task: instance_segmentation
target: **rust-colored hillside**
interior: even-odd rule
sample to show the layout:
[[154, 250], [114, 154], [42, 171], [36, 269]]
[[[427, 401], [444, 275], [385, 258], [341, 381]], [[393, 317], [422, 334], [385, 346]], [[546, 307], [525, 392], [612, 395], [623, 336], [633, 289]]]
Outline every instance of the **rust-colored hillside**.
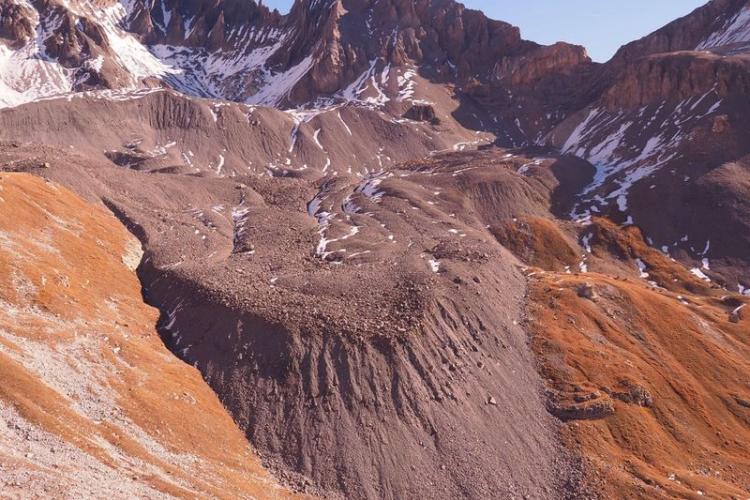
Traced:
[[2, 495], [21, 498], [82, 497], [157, 498], [161, 497], [286, 498], [290, 495], [274, 484], [242, 434], [196, 370], [175, 358], [164, 346], [155, 329], [158, 312], [142, 302], [140, 284], [134, 271], [141, 258], [140, 244], [111, 214], [82, 200], [63, 187], [26, 174], [0, 174], [0, 412], [0, 488]]
[[[622, 230], [600, 219], [598, 237], [591, 240], [593, 252], [604, 257], [608, 249], [624, 249], [650, 263], [642, 275], [588, 273], [575, 275], [537, 270], [530, 272], [527, 319], [533, 348], [539, 358], [540, 370], [547, 383], [549, 410], [564, 421], [563, 436], [568, 446], [584, 457], [588, 470], [587, 481], [605, 498], [745, 498], [750, 480], [750, 379], [750, 319], [744, 309], [748, 299], [703, 285], [695, 277], [644, 244], [637, 229]], [[679, 285], [678, 274], [683, 276], [692, 292]], [[664, 277], [670, 277], [663, 287], [656, 283]]]

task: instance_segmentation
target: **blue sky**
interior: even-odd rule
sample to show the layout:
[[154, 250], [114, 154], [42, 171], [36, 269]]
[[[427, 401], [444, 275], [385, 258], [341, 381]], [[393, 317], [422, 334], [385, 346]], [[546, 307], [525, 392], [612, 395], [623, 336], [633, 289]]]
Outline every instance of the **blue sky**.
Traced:
[[[674, 19], [690, 12], [708, 0], [604, 0], [463, 0], [467, 7], [482, 10], [491, 18], [507, 21], [520, 27], [524, 38], [546, 44], [563, 41], [585, 45], [594, 60], [603, 61], [608, 60], [621, 45], [644, 36]], [[264, 3], [283, 12], [288, 10], [293, 0], [265, 0]]]

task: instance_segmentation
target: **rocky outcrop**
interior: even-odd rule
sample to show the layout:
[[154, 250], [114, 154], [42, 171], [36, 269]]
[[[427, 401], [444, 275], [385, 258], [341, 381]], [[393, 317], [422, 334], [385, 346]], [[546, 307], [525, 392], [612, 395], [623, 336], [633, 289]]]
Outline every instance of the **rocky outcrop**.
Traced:
[[[744, 230], [735, 225], [744, 215], [746, 208], [726, 181], [722, 180], [722, 200], [705, 189], [730, 168], [741, 180], [744, 160], [730, 165], [747, 154], [747, 97], [750, 93], [750, 67], [747, 59], [750, 11], [747, 1], [716, 0], [648, 36], [622, 48], [611, 61], [594, 69], [591, 78], [582, 82], [586, 104], [580, 111], [570, 114], [547, 135], [545, 140], [566, 152], [590, 161], [598, 170], [597, 176], [583, 192], [578, 206], [570, 213], [575, 218], [605, 213], [619, 222], [638, 224], [654, 246], [697, 262], [710, 260], [722, 276], [711, 278], [732, 290], [737, 289], [738, 278], [747, 272], [738, 270], [738, 254], [745, 251]], [[706, 199], [714, 200], [717, 209], [707, 209]], [[725, 222], [717, 223], [718, 217], [730, 222], [735, 229], [729, 231]]]
[[[288, 107], [340, 100], [354, 101], [369, 86], [380, 108], [389, 102], [399, 116], [406, 108], [397, 104], [412, 97], [402, 87], [411, 85], [400, 80], [408, 72], [422, 73], [430, 82], [463, 85], [490, 83], [497, 62], [505, 59], [505, 71], [514, 71], [514, 65], [528, 69], [515, 83], [541, 80], [547, 75], [567, 76], [574, 64], [586, 62], [582, 51], [560, 44], [546, 50], [521, 38], [518, 28], [489, 18], [452, 0], [344, 0], [327, 1], [297, 0], [285, 17], [259, 3], [230, 0], [215, 2], [161, 0], [149, 2], [139, 1], [94, 7], [86, 2], [63, 4], [41, 2], [22, 8], [10, 3], [0, 13], [0, 34], [19, 48], [26, 42], [26, 51], [15, 55], [29, 69], [5, 76], [7, 85], [18, 90], [21, 103], [34, 97], [23, 90], [29, 81], [50, 80], [41, 86], [44, 96], [93, 89], [168, 86], [190, 95]], [[44, 53], [53, 71], [43, 71], [29, 54]], [[521, 64], [519, 58], [531, 53], [532, 65]], [[40, 40], [31, 36], [38, 23]], [[371, 78], [376, 75], [382, 76], [380, 84]]]
[[154, 2], [136, 1], [131, 4], [126, 22], [131, 30], [149, 44], [165, 44], [207, 49], [213, 51], [236, 48], [239, 43], [245, 44], [249, 41], [255, 42], [250, 48], [263, 43], [261, 34], [280, 27], [282, 17], [277, 10], [271, 11], [260, 2], [235, 0], [224, 0], [216, 2], [165, 0], [158, 0]]
[[25, 5], [17, 3], [12, 0], [2, 0], [0, 3], [0, 39], [12, 47], [18, 47], [23, 45], [34, 36], [33, 15], [32, 9]]
[[51, 6], [42, 13], [41, 29], [43, 34], [42, 42], [45, 54], [49, 57], [56, 59], [65, 67], [77, 67], [92, 56], [92, 45], [99, 44], [100, 50], [105, 50], [105, 36], [102, 30], [85, 19], [81, 20], [69, 10], [62, 6]]
[[439, 124], [439, 119], [432, 105], [424, 104], [414, 104], [403, 114], [404, 118], [424, 122], [429, 122], [435, 124]]
[[496, 60], [504, 56], [531, 49], [537, 45], [522, 40], [518, 29], [506, 23], [489, 20], [482, 12], [465, 9], [461, 4], [452, 1], [436, 2], [421, 0], [354, 0], [345, 4], [340, 0], [326, 3], [298, 0], [293, 7], [287, 21], [288, 30], [295, 35], [290, 48], [281, 51], [286, 57], [287, 64], [300, 60], [303, 54], [312, 54], [316, 61], [310, 73], [293, 93], [297, 99], [307, 99], [318, 94], [329, 94], [345, 87], [365, 70], [374, 59], [381, 59], [395, 66], [420, 65], [436, 65], [445, 77], [462, 82], [477, 74], [486, 79]]
[[725, 51], [720, 45], [721, 31], [731, 28], [732, 23], [748, 8], [747, 0], [713, 0], [688, 15], [673, 22], [645, 37], [622, 47], [611, 60], [601, 68], [596, 86], [603, 92], [605, 104], [611, 109], [626, 109], [646, 105], [666, 99], [683, 100], [696, 97], [714, 91], [721, 97], [725, 97], [730, 93], [747, 93], [748, 67], [743, 57], [734, 57], [735, 53]]
[[737, 57], [724, 57], [707, 53], [685, 52], [667, 53], [639, 59], [627, 65], [619, 72], [614, 84], [605, 91], [601, 102], [610, 110], [629, 109], [661, 102], [667, 100], [675, 102], [687, 100], [711, 93], [720, 98], [725, 98], [731, 95], [750, 95], [750, 65], [745, 58]]
[[495, 67], [493, 77], [497, 82], [514, 86], [528, 85], [551, 75], [557, 77], [568, 75], [582, 65], [590, 64], [591, 62], [584, 47], [559, 42], [550, 46], [542, 46], [522, 55], [513, 57], [504, 57]]
[[[92, 455], [80, 442], [96, 436], [93, 469], [115, 482], [99, 455], [132, 465], [139, 479], [124, 482], [132, 496], [261, 496], [268, 491], [283, 496], [244, 446], [248, 439], [284, 482], [307, 493], [356, 498], [594, 498], [578, 481], [583, 460], [601, 496], [737, 496], [748, 481], [746, 376], [750, 230], [748, 73], [741, 44], [703, 46], [708, 37], [725, 41], [742, 3], [719, 0], [601, 65], [590, 62], [583, 48], [563, 43], [545, 47], [523, 40], [518, 29], [448, 0], [298, 0], [287, 17], [246, 0], [71, 3], [31, 2], [27, 10], [3, 10], [3, 43], [12, 48], [2, 74], [0, 168], [58, 180], [97, 204], [103, 203], [143, 245], [145, 256], [120, 227], [51, 182], [31, 204], [12, 189], [0, 190], [0, 199], [14, 214], [0, 219], [0, 277], [0, 321], [0, 353], [23, 367], [1, 362], [0, 400], [18, 402], [23, 420], [0, 404], [2, 420], [51, 429], [78, 447], [68, 464]], [[0, 426], [0, 469], [11, 456], [13, 473], [55, 461], [19, 433]], [[60, 389], [39, 356], [76, 383]], [[236, 430], [193, 368], [197, 369], [242, 430]], [[116, 399], [93, 399], [75, 389], [90, 386]], [[160, 311], [146, 309], [131, 270], [137, 265], [145, 299]], [[161, 342], [187, 364], [171, 361]], [[32, 239], [14, 227], [26, 222]], [[38, 320], [46, 330], [21, 328]], [[182, 462], [181, 451], [198, 457]]]

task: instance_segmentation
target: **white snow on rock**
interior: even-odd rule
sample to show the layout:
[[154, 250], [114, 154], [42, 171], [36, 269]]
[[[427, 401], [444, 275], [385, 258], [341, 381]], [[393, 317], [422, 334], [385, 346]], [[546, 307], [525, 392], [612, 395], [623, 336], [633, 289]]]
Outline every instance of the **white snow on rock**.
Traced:
[[587, 253], [592, 253], [592, 249], [590, 245], [590, 243], [593, 237], [593, 233], [589, 233], [583, 237], [581, 241], [582, 246], [583, 246]]
[[140, 80], [154, 76], [163, 76], [176, 71], [153, 55], [133, 34], [127, 32], [121, 28], [128, 13], [123, 5], [119, 2], [107, 8], [97, 8], [91, 7], [87, 15], [97, 21], [104, 30], [115, 57], [134, 79], [133, 86]]
[[[278, 106], [286, 99], [293, 88], [313, 65], [313, 56], [307, 56], [295, 65], [280, 72], [266, 66], [269, 58], [279, 50], [289, 35], [272, 29], [245, 30], [232, 49], [210, 52], [202, 48], [166, 45], [145, 46], [134, 34], [127, 31], [127, 23], [136, 7], [133, 1], [122, 1], [106, 7], [94, 7], [90, 2], [64, 2], [64, 6], [74, 15], [98, 25], [105, 37], [110, 54], [95, 53], [78, 68], [66, 68], [44, 52], [44, 41], [55, 34], [61, 20], [24, 2], [36, 27], [36, 36], [19, 49], [12, 49], [0, 43], [0, 107], [14, 106], [39, 99], [74, 92], [76, 78], [86, 71], [100, 72], [108, 63], [120, 67], [127, 80], [119, 83], [123, 88], [133, 89], [145, 86], [145, 79], [157, 78], [181, 92], [202, 97], [234, 100], [252, 104]], [[156, 27], [164, 31], [171, 20], [171, 13], [162, 5], [162, 17], [165, 24], [155, 23]], [[256, 93], [247, 96], [249, 87], [258, 89]]]
[[722, 25], [719, 29], [711, 34], [695, 48], [697, 50], [705, 50], [718, 47], [750, 42], [750, 6], [744, 6], [737, 14]]
[[689, 271], [697, 277], [704, 281], [711, 281], [711, 280], [701, 269], [697, 268], [693, 268]]
[[430, 259], [428, 262], [432, 271], [432, 272], [437, 273], [440, 271], [440, 263], [439, 261], [434, 259]]
[[418, 75], [414, 68], [410, 68], [404, 72], [404, 74], [398, 77], [399, 94], [398, 99], [400, 101], [405, 101], [413, 98], [416, 87], [416, 83], [413, 78]]
[[[353, 102], [380, 108], [391, 100], [385, 92], [382, 87], [386, 85], [388, 81], [390, 72], [390, 64], [384, 66], [384, 68], [379, 74], [377, 70], [379, 59], [372, 59], [367, 70], [366, 70], [346, 88], [339, 93], [337, 97], [347, 102]], [[370, 88], [377, 94], [373, 96], [362, 97]]]
[[637, 257], [636, 262], [639, 272], [639, 274], [641, 278], [645, 279], [649, 278], [650, 274], [645, 271], [647, 271], [647, 267], [645, 263], [639, 258], [638, 259]]
[[314, 141], [316, 145], [320, 150], [325, 151], [324, 147], [323, 146], [320, 141], [319, 136], [321, 132], [321, 128], [319, 128], [315, 130], [313, 137]]
[[247, 99], [246, 103], [273, 106], [278, 105], [288, 96], [294, 87], [313, 66], [313, 60], [312, 56], [308, 56], [298, 64], [283, 72], [276, 73], [266, 70], [265, 86], [257, 93]]
[[360, 193], [377, 203], [381, 201], [386, 192], [378, 189], [384, 180], [392, 175], [391, 173], [387, 174], [383, 172], [371, 174], [363, 179], [363, 180], [355, 190], [355, 192]]
[[347, 133], [351, 136], [353, 135], [352, 131], [344, 120], [339, 111], [337, 114], [338, 118], [343, 125]]
[[32, 18], [35, 25], [36, 36], [29, 40], [21, 49], [14, 50], [0, 42], [0, 107], [8, 107], [15, 106], [32, 101], [40, 97], [65, 93], [71, 91], [73, 84], [73, 70], [64, 67], [47, 56], [44, 46], [44, 41], [52, 35], [51, 30], [40, 23], [40, 15], [35, 9]]
[[[603, 207], [615, 204], [623, 214], [628, 208], [628, 197], [632, 186], [655, 173], [670, 162], [679, 158], [680, 146], [689, 139], [690, 125], [718, 111], [721, 101], [714, 87], [703, 94], [674, 103], [665, 102], [644, 107], [637, 111], [628, 113], [623, 111], [616, 112], [595, 108], [579, 116], [579, 122], [561, 146], [561, 152], [580, 157], [590, 162], [596, 169], [593, 180], [581, 193], [580, 200], [571, 213], [573, 219], [584, 219], [593, 212], [599, 213]], [[658, 134], [644, 137], [644, 133], [656, 123], [661, 123]], [[601, 194], [600, 187], [612, 184], [617, 188]]]
[[[105, 58], [99, 54], [83, 62], [81, 67], [65, 67], [58, 61], [45, 52], [45, 41], [55, 35], [63, 19], [50, 16], [45, 17], [29, 3], [23, 3], [32, 12], [30, 17], [35, 27], [36, 35], [20, 48], [13, 49], [0, 42], [0, 107], [11, 107], [44, 98], [66, 94], [74, 90], [76, 79], [91, 71], [101, 71]], [[96, 8], [84, 2], [78, 9], [66, 3], [67, 7], [76, 15], [88, 18], [101, 28], [113, 53], [113, 60], [122, 67], [131, 80], [123, 86], [127, 88], [136, 88], [143, 79], [156, 76], [164, 76], [176, 71], [156, 57], [131, 34], [122, 29], [122, 22], [128, 13], [122, 3], [103, 8]]]

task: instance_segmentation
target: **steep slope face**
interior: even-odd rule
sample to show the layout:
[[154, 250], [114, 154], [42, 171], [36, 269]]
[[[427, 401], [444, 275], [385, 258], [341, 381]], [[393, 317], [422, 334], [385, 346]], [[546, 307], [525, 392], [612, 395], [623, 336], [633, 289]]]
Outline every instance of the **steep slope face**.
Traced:
[[[194, 16], [195, 22], [189, 21], [191, 7], [172, 6], [165, 2], [157, 2], [149, 7], [135, 2], [132, 7], [130, 29], [140, 35], [154, 32], [148, 22], [138, 22], [142, 17], [151, 20], [151, 25], [159, 25], [159, 18], [168, 17], [167, 36], [146, 36], [146, 40], [157, 55], [163, 55], [185, 73], [172, 79], [178, 88], [183, 87], [189, 92], [189, 81], [195, 80], [197, 65], [181, 66], [189, 61], [187, 48], [196, 48], [203, 52], [192, 52], [213, 61], [205, 76], [233, 76], [236, 66], [229, 75], [214, 63], [222, 60], [244, 65], [239, 73], [248, 75], [255, 69], [254, 82], [245, 81], [244, 96], [231, 97], [226, 91], [216, 96], [268, 105], [305, 104], [323, 97], [356, 100], [361, 97], [385, 101], [399, 95], [399, 90], [388, 84], [389, 79], [407, 81], [399, 83], [401, 99], [411, 86], [408, 69], [418, 69], [431, 79], [462, 85], [471, 80], [490, 81], [498, 61], [508, 62], [542, 48], [536, 44], [522, 40], [518, 28], [503, 22], [490, 20], [480, 12], [466, 9], [455, 1], [397, 0], [341, 0], [319, 1], [298, 0], [283, 20], [251, 4], [245, 15], [234, 18], [224, 15], [232, 8], [222, 3], [205, 14], [205, 27], [201, 16]], [[539, 65], [554, 72], [572, 58], [556, 58], [556, 65]], [[583, 54], [574, 57], [573, 64], [584, 61]], [[223, 43], [215, 43], [217, 36]]]
[[692, 265], [709, 258], [714, 273], [709, 277], [733, 291], [747, 286], [750, 272], [746, 198], [739, 193], [746, 192], [747, 171], [746, 161], [749, 127], [747, 101], [750, 78], [749, 60], [742, 41], [749, 32], [743, 21], [750, 8], [745, 2], [714, 1], [690, 15], [621, 50], [601, 71], [599, 80], [608, 83], [592, 103], [567, 119], [547, 137], [565, 153], [577, 155], [591, 162], [597, 170], [594, 180], [583, 191], [571, 215], [580, 220], [599, 213], [640, 226], [651, 244]]
[[0, 8], [0, 22], [5, 26], [0, 41], [0, 105], [4, 107], [16, 105], [50, 96], [99, 88], [117, 89], [143, 86], [147, 79], [167, 74], [172, 71], [155, 57], [132, 35], [122, 28], [122, 21], [127, 12], [120, 2], [105, 2], [101, 5], [88, 2], [59, 2], [50, 1], [30, 3], [25, 1], [5, 0]]
[[[502, 497], [514, 494], [545, 496], [565, 488], [570, 466], [556, 447], [552, 422], [541, 411], [530, 359], [525, 355], [525, 340], [515, 321], [523, 285], [509, 255], [484, 232], [482, 221], [508, 217], [507, 211], [486, 216], [481, 208], [500, 191], [517, 191], [518, 200], [533, 208], [536, 196], [524, 192], [525, 182], [513, 173], [522, 160], [465, 154], [402, 167], [354, 184], [341, 180], [324, 183], [307, 205], [308, 222], [298, 216], [299, 198], [278, 199], [281, 187], [245, 180], [258, 194], [245, 193], [243, 205], [236, 209], [233, 254], [207, 268], [185, 261], [172, 270], [158, 264], [143, 270], [149, 298], [165, 310], [164, 323], [169, 345], [205, 371], [207, 378], [256, 443], [285, 466], [311, 477], [321, 488], [358, 498]], [[218, 346], [212, 339], [229, 332], [227, 340]], [[269, 233], [269, 226], [282, 219], [283, 227]], [[251, 297], [241, 292], [253, 288]]]
[[142, 302], [139, 284], [134, 272], [142, 254], [140, 243], [108, 213], [85, 202], [66, 189], [31, 175], [2, 173], [0, 177], [0, 355], [3, 384], [0, 390], [0, 485], [5, 496], [61, 496], [183, 498], [200, 496], [223, 497], [283, 498], [291, 496], [272, 481], [229, 416], [195, 369], [180, 362], [164, 348], [153, 326], [159, 313]]
[[241, 37], [257, 30], [278, 28], [281, 23], [281, 14], [253, 1], [223, 0], [215, 2], [180, 2], [176, 0], [141, 1], [136, 0], [125, 3], [128, 16], [126, 23], [132, 31], [139, 34], [147, 44], [181, 45], [188, 47], [204, 47], [210, 50], [218, 50], [236, 46], [242, 41]]
[[[103, 2], [80, 1], [66, 2], [47, 1], [30, 3], [18, 0], [4, 0], [0, 10], [0, 62], [2, 69], [0, 106], [12, 106], [46, 97], [95, 89], [130, 89], [154, 86], [173, 81], [193, 95], [235, 98], [254, 93], [251, 77], [266, 61], [252, 55], [254, 49], [263, 47], [271, 33], [275, 33], [280, 17], [254, 4], [222, 3], [213, 6], [196, 3], [183, 3], [178, 7], [157, 3], [107, 1]], [[179, 54], [164, 43], [176, 39], [181, 42]], [[150, 48], [146, 41], [160, 42]], [[240, 30], [244, 36], [231, 36]], [[168, 34], [165, 25], [173, 27]], [[217, 81], [223, 82], [219, 88], [215, 86]]]
[[364, 178], [341, 176], [314, 184], [303, 178], [250, 175], [215, 179], [124, 170], [51, 148], [13, 147], [4, 150], [2, 163], [50, 175], [94, 199], [101, 197], [145, 244], [146, 255], [139, 271], [149, 301], [163, 311], [159, 326], [167, 345], [201, 372], [265, 458], [296, 487], [356, 498], [551, 496], [556, 491], [575, 491], [575, 465], [558, 446], [555, 421], [544, 409], [539, 380], [519, 322], [524, 283], [516, 262], [484, 227], [509, 218], [518, 210], [542, 212], [549, 195], [546, 185], [515, 172], [532, 160], [497, 151], [447, 154]]
[[[303, 1], [297, 2], [291, 11], [290, 20], [294, 30], [305, 32], [298, 24], [314, 22], [320, 27], [312, 40], [319, 40], [312, 50], [316, 61], [310, 74], [300, 83], [306, 87], [294, 93], [308, 97], [323, 93], [330, 94], [344, 88], [358, 76], [376, 63], [382, 66], [373, 68], [379, 73], [385, 68], [412, 65], [427, 66], [436, 77], [442, 76], [444, 80], [462, 82], [476, 75], [482, 75], [486, 79], [495, 63], [500, 57], [526, 51], [536, 44], [522, 41], [518, 29], [506, 23], [488, 20], [482, 13], [465, 9], [462, 5], [452, 1], [396, 0], [338, 0], [329, 2], [319, 2], [312, 6]], [[300, 38], [309, 45], [311, 36]], [[298, 44], [297, 49], [305, 46]]]

